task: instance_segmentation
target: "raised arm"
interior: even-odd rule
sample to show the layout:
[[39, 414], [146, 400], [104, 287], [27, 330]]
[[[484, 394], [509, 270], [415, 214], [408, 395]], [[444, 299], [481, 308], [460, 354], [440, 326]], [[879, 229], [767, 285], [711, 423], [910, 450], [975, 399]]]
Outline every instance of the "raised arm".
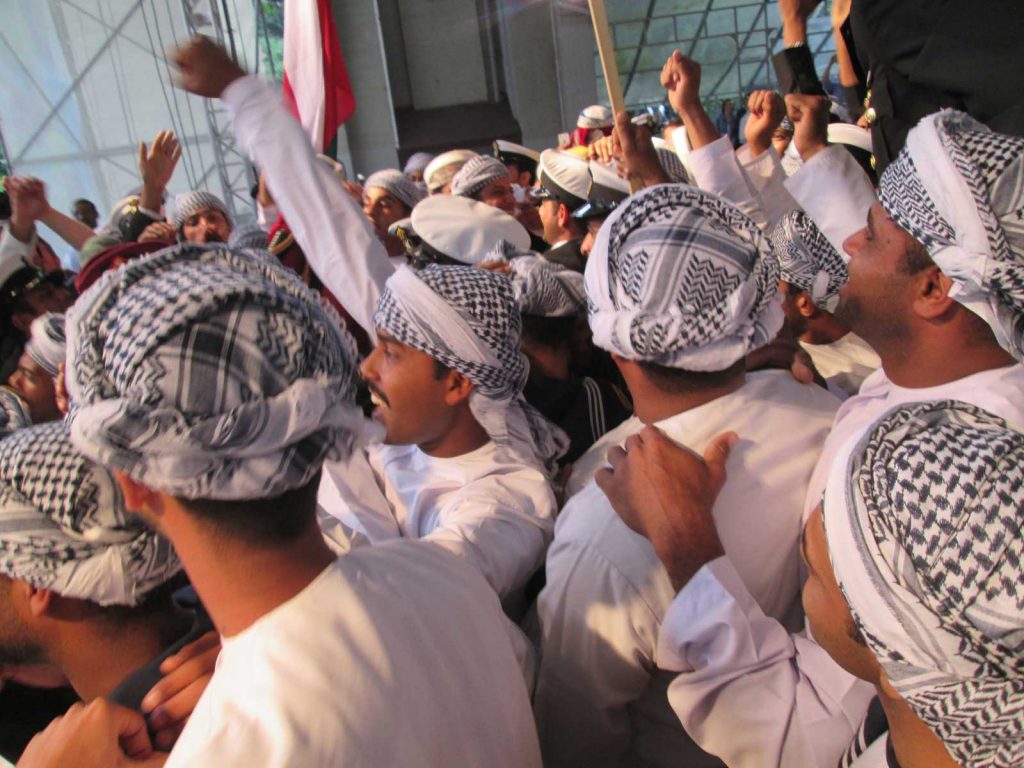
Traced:
[[326, 167], [319, 163], [301, 126], [284, 109], [270, 87], [245, 73], [223, 49], [204, 37], [195, 37], [171, 55], [179, 71], [178, 86], [206, 98], [221, 97], [231, 114], [233, 127], [240, 144], [265, 172], [269, 189], [314, 272], [360, 325], [373, 337], [372, 316], [385, 282], [393, 270], [382, 244], [377, 240], [367, 218]]

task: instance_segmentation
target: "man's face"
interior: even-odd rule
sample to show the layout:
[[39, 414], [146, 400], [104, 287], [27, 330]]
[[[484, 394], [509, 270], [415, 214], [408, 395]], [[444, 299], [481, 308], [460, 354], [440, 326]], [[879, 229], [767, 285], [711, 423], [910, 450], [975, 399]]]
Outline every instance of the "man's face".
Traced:
[[227, 242], [231, 232], [231, 227], [225, 215], [219, 209], [205, 208], [194, 213], [186, 219], [182, 227], [182, 232], [184, 240], [191, 243], [220, 243]]
[[843, 244], [843, 248], [850, 258], [848, 265], [849, 279], [840, 290], [838, 306], [833, 314], [838, 322], [858, 334], [872, 345], [905, 336], [908, 329], [908, 316], [912, 299], [912, 277], [905, 268], [906, 253], [915, 245], [914, 239], [889, 218], [880, 203], [876, 203], [869, 210], [866, 227], [852, 235]]
[[778, 128], [773, 133], [771, 139], [772, 144], [780, 158], [785, 153], [792, 139], [793, 135], [791, 132]]
[[417, 170], [415, 171], [410, 171], [407, 175], [411, 181], [418, 183], [423, 181], [423, 170]]
[[385, 189], [377, 187], [372, 187], [364, 190], [363, 201], [363, 209], [373, 225], [376, 236], [383, 241], [387, 236], [389, 227], [393, 223], [409, 216], [409, 209], [397, 198]]
[[8, 379], [8, 385], [27, 403], [33, 424], [39, 424], [63, 418], [56, 404], [54, 379], [25, 351], [19, 359], [18, 366]]
[[378, 344], [361, 365], [360, 371], [371, 392], [371, 398], [374, 404], [373, 419], [386, 427], [385, 443], [397, 445], [417, 444], [421, 447], [428, 446], [443, 437], [450, 428], [452, 421], [451, 408], [445, 400], [448, 379], [447, 375], [438, 376], [434, 358], [398, 341], [385, 331], [378, 329]]
[[14, 592], [19, 584], [5, 575], [0, 575], [0, 664], [27, 664], [44, 663], [45, 659], [40, 645], [26, 626], [22, 613], [17, 606], [18, 595]]
[[598, 232], [606, 217], [591, 217], [586, 220], [586, 234], [581, 242], [580, 249], [581, 253], [584, 257], [588, 257], [593, 247]]
[[881, 669], [876, 658], [864, 643], [836, 579], [830, 558], [820, 504], [809, 519], [804, 530], [801, 551], [808, 570], [808, 577], [803, 588], [802, 601], [813, 639], [844, 669], [854, 676], [872, 683], [879, 681]]
[[75, 219], [94, 230], [98, 221], [98, 212], [94, 206], [87, 201], [81, 201], [76, 203], [73, 209], [73, 214]]
[[492, 182], [485, 186], [477, 195], [479, 201], [503, 211], [513, 216], [516, 211], [516, 203], [512, 188], [511, 182], [507, 177]]
[[558, 201], [550, 199], [543, 199], [537, 208], [543, 228], [543, 237], [548, 243], [553, 244], [557, 242], [561, 237], [561, 227], [559, 221], [559, 213], [561, 205]]

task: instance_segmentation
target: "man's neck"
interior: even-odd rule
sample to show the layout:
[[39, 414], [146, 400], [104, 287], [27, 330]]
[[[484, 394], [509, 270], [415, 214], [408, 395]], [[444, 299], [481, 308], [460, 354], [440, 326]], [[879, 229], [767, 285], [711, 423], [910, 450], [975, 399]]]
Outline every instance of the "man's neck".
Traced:
[[720, 386], [680, 393], [668, 393], [649, 387], [644, 387], [642, 392], [635, 391], [632, 383], [630, 387], [634, 402], [634, 415], [642, 422], [647, 425], [656, 423], [706, 404], [738, 390], [745, 382], [745, 373], [741, 373], [735, 378]]
[[479, 449], [489, 442], [490, 436], [471, 413], [467, 404], [463, 413], [459, 414], [447, 430], [441, 435], [435, 439], [419, 443], [417, 447], [424, 453], [435, 458], [455, 458]]
[[117, 626], [115, 631], [94, 621], [79, 621], [72, 632], [66, 635], [54, 653], [54, 665], [62, 670], [81, 699], [87, 702], [93, 699], [107, 696], [129, 675], [150, 662], [187, 634], [193, 623], [193, 616], [187, 611], [171, 606], [165, 614], [147, 613], [144, 619], [127, 621]]
[[309, 523], [299, 536], [288, 543], [270, 546], [257, 546], [219, 534], [211, 534], [209, 528], [192, 520], [180, 519], [168, 533], [203, 604], [220, 634], [228, 638], [243, 631], [260, 618], [295, 597], [319, 576], [337, 558], [325, 544], [314, 514], [309, 513]]
[[974, 374], [1013, 365], [1015, 361], [1011, 355], [994, 343], [973, 345], [963, 339], [951, 339], [939, 344], [889, 343], [883, 342], [871, 345], [879, 355], [885, 375], [896, 386], [915, 389], [933, 387], [953, 382]]
[[821, 312], [818, 317], [808, 319], [804, 332], [800, 335], [799, 340], [804, 343], [816, 345], [831, 344], [846, 336], [850, 331], [838, 323], [828, 314]]

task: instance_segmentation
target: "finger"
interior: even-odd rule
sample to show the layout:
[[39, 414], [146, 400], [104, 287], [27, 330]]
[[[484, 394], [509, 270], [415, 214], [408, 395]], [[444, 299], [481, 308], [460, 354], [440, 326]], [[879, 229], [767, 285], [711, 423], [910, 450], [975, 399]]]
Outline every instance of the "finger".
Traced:
[[612, 494], [611, 490], [614, 483], [614, 475], [613, 470], [607, 467], [603, 467], [596, 472], [594, 477], [595, 483], [603, 493], [610, 498]]
[[152, 754], [152, 748], [145, 719], [135, 711], [112, 703], [104, 699], [98, 699], [88, 706], [96, 706], [101, 710], [101, 714], [111, 722], [117, 734], [120, 745], [125, 754], [134, 759], [143, 759]]
[[153, 744], [156, 749], [166, 752], [171, 750], [181, 733], [187, 723], [187, 718], [185, 721], [177, 722], [163, 728], [156, 730], [153, 739]]
[[146, 143], [140, 141], [138, 151], [138, 163], [141, 167], [146, 161], [147, 155], [147, 147]]
[[620, 462], [626, 458], [627, 452], [621, 446], [614, 446], [607, 452], [606, 457], [607, 462], [613, 471], [618, 466]]
[[803, 350], [799, 350], [794, 356], [790, 367], [791, 373], [796, 380], [805, 384], [810, 384], [814, 382], [815, 372], [810, 356]]
[[188, 644], [175, 654], [164, 660], [159, 667], [161, 672], [166, 675], [190, 659], [203, 655], [212, 648], [220, 648], [220, 636], [215, 630], [206, 633], [196, 640]]

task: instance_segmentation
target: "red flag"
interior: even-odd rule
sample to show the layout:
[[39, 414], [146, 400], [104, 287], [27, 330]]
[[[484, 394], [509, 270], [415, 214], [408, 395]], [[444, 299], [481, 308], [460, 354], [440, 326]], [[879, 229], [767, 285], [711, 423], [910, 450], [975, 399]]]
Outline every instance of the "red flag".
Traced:
[[316, 150], [321, 152], [333, 142], [338, 129], [351, 115], [356, 107], [354, 97], [336, 33], [329, 0], [284, 0], [284, 63], [283, 96], [286, 107], [298, 118], [309, 135]]

